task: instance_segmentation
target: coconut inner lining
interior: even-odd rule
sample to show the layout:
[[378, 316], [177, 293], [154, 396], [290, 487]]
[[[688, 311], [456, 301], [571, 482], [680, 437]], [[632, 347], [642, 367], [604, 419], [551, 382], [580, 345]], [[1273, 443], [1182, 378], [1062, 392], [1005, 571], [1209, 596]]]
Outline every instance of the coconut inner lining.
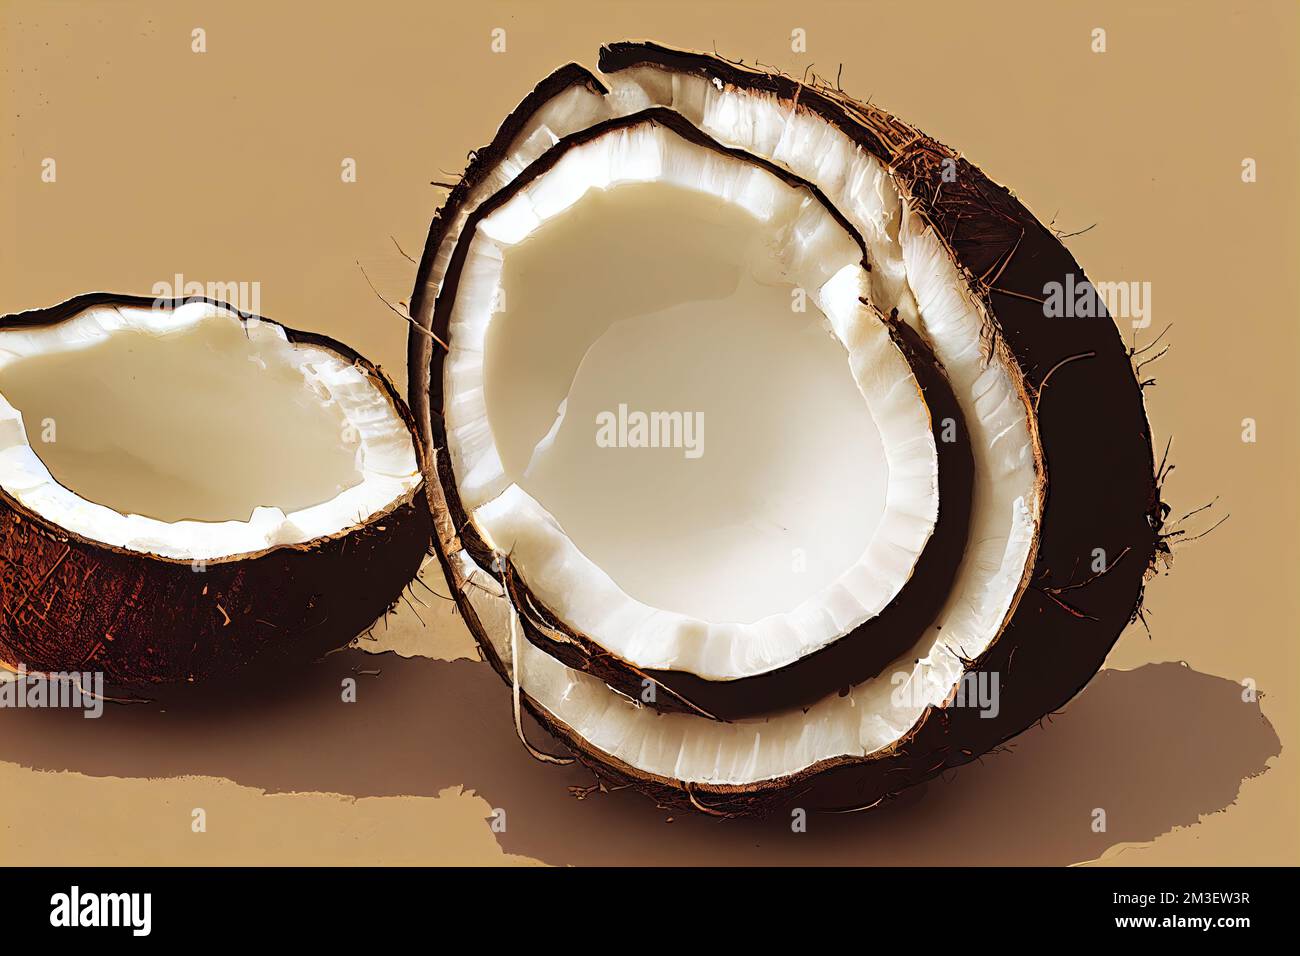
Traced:
[[[921, 392], [883, 324], [858, 301], [867, 281], [860, 247], [809, 191], [784, 182], [768, 170], [687, 141], [662, 126], [643, 121], [567, 150], [555, 165], [481, 220], [469, 241], [451, 321], [451, 350], [445, 373], [449, 449], [462, 501], [495, 547], [509, 554], [534, 593], [566, 621], [639, 666], [680, 668], [721, 680], [779, 667], [838, 638], [882, 609], [905, 584], [937, 515], [937, 454]], [[665, 438], [671, 447], [628, 447]]]
[[214, 558], [259, 550], [274, 544], [302, 543], [364, 520], [418, 482], [413, 448], [403, 422], [366, 372], [325, 348], [291, 345], [278, 325], [242, 319], [216, 306], [194, 302], [175, 310], [101, 306], [49, 327], [0, 331], [0, 486], [24, 504], [66, 528], [98, 541], [171, 557]]
[[825, 318], [817, 307], [792, 310], [798, 292], [789, 283], [755, 273], [772, 264], [763, 222], [735, 205], [672, 185], [637, 183], [591, 193], [509, 251], [501, 279], [506, 305], [489, 326], [485, 381], [488, 416], [506, 474], [553, 516], [576, 546], [630, 595], [647, 605], [709, 621], [752, 622], [794, 607], [834, 581], [864, 553], [884, 511], [888, 470], [879, 432], [849, 371], [844, 347], [825, 331]]

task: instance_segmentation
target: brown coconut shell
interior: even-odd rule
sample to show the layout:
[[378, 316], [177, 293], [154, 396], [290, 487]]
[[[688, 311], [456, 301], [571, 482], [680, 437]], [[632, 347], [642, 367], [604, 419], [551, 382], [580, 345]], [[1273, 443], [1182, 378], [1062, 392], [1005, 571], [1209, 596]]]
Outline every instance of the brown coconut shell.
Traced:
[[[1014, 195], [949, 148], [876, 106], [859, 102], [823, 81], [808, 82], [705, 54], [644, 42], [623, 42], [601, 48], [598, 66], [606, 75], [641, 65], [702, 77], [735, 87], [774, 94], [836, 126], [889, 167], [912, 207], [936, 232], [984, 309], [988, 344], [1013, 360], [1031, 397], [1044, 477], [1040, 531], [1025, 587], [990, 648], [967, 664], [967, 671], [997, 674], [1001, 709], [992, 717], [972, 707], [930, 707], [900, 741], [864, 758], [840, 757], [820, 762], [794, 775], [742, 786], [693, 784], [644, 773], [596, 750], [524, 695], [521, 703], [583, 762], [610, 779], [634, 785], [667, 806], [683, 805], [718, 815], [753, 813], [790, 805], [831, 809], [862, 809], [986, 753], [1067, 703], [1095, 675], [1120, 634], [1140, 613], [1144, 587], [1158, 557], [1169, 552], [1160, 532], [1168, 509], [1160, 499], [1149, 426], [1138, 379], [1116, 326], [1104, 310], [1096, 318], [1048, 318], [1042, 305], [1046, 283], [1087, 280], [1070, 251]], [[466, 595], [464, 579], [450, 558], [460, 550], [464, 515], [454, 516], [439, 481], [429, 481], [439, 557], [464, 617], [490, 661], [508, 684], [511, 680]], [[558, 90], [580, 82], [597, 91], [605, 87], [583, 68], [571, 64], [549, 78], [507, 119], [491, 145], [475, 154], [464, 177], [471, 184], [482, 179], [535, 109]], [[433, 225], [413, 300], [413, 316], [430, 318], [418, 308], [448, 218], [446, 206]], [[421, 399], [430, 411], [429, 475], [449, 472], [437, 402]], [[423, 368], [411, 368], [411, 387], [435, 387]], [[1107, 556], [1104, 572], [1088, 573], [1096, 548]], [[412, 356], [420, 355], [418, 333], [412, 333]]]
[[[202, 680], [232, 673], [257, 659], [310, 658], [346, 643], [391, 609], [418, 571], [431, 539], [431, 519], [422, 483], [375, 517], [325, 538], [202, 563], [129, 551], [81, 537], [28, 509], [0, 489], [0, 662], [12, 670], [21, 665], [33, 672], [100, 671], [112, 687], [137, 688]], [[53, 307], [0, 317], [0, 329], [54, 325], [92, 306], [107, 304], [174, 307], [198, 298], [166, 300], [91, 292]], [[415, 438], [414, 421], [388, 377], [376, 366], [346, 346], [323, 335], [285, 329], [289, 342], [327, 349], [365, 370], [389, 399]], [[239, 312], [223, 302], [200, 300]]]

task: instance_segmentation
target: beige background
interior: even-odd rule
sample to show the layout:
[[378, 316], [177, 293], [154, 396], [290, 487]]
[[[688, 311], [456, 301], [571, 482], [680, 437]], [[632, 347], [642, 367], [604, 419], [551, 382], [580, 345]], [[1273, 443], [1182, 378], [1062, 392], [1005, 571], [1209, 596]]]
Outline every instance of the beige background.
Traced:
[[[1193, 530], [1230, 511], [1222, 528], [1185, 548], [1147, 591], [1151, 635], [1131, 627], [1100, 676], [1067, 710], [1002, 752], [871, 815], [815, 818], [809, 835], [792, 836], [784, 826], [676, 818], [633, 793], [581, 793], [588, 775], [534, 765], [511, 734], [508, 698], [444, 603], [423, 589], [363, 647], [343, 652], [273, 688], [248, 688], [177, 709], [116, 708], [96, 723], [68, 714], [0, 711], [0, 862], [769, 862], [1300, 863], [1297, 740], [1296, 281], [1300, 5], [1281, 2], [945, 3], [354, 3], [0, 2], [1, 313], [45, 305], [93, 288], [148, 294], [159, 280], [259, 282], [265, 315], [347, 340], [404, 381], [404, 327], [370, 290], [359, 267], [391, 301], [408, 296], [422, 240], [447, 180], [537, 79], [570, 58], [592, 65], [601, 41], [643, 36], [833, 77], [843, 64], [842, 83], [960, 149], [1065, 233], [1095, 227], [1066, 241], [1094, 279], [1151, 281], [1154, 324], [1138, 346], [1172, 321], [1170, 354], [1146, 370], [1158, 380], [1146, 393], [1157, 442], [1175, 439], [1166, 496], [1178, 514], [1221, 496]], [[361, 702], [338, 703], [339, 679], [360, 673]], [[1243, 703], [1236, 681], [1257, 680], [1263, 703]], [[1092, 28], [1107, 30], [1108, 53], [1090, 52]], [[791, 29], [807, 30], [807, 54], [790, 52]], [[1241, 182], [1242, 158], [1257, 159], [1259, 182]], [[192, 808], [207, 811], [208, 833], [191, 833]], [[339, 181], [343, 158], [357, 160], [358, 182]], [[490, 52], [492, 28], [506, 28], [507, 52]], [[193, 28], [207, 30], [207, 53], [190, 52]], [[1241, 442], [1244, 417], [1258, 420], [1258, 442]], [[57, 160], [57, 183], [40, 181], [44, 158]], [[1107, 809], [1107, 833], [1090, 830], [1095, 807]], [[506, 810], [504, 833], [489, 824], [493, 808]]]

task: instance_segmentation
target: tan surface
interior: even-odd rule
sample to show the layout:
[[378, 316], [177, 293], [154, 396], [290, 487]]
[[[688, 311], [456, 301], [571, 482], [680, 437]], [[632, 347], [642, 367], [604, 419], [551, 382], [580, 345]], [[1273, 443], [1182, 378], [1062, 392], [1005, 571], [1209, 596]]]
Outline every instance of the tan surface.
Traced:
[[[1139, 345], [1172, 320], [1170, 355], [1147, 369], [1159, 384], [1146, 392], [1158, 443], [1173, 435], [1176, 471], [1165, 487], [1177, 515], [1218, 496], [1232, 518], [1210, 537], [1189, 546], [1148, 591], [1152, 636], [1130, 628], [1103, 675], [1060, 716], [1000, 753], [877, 814], [814, 819], [810, 834], [793, 837], [784, 826], [675, 819], [630, 793], [571, 796], [589, 777], [532, 764], [511, 735], [507, 693], [481, 663], [448, 606], [419, 587], [425, 630], [405, 607], [375, 645], [446, 661], [343, 652], [282, 687], [194, 703], [195, 714], [119, 707], [95, 723], [68, 714], [0, 711], [0, 862], [507, 862], [782, 861], [1232, 863], [1300, 861], [1297, 760], [1297, 582], [1295, 306], [1300, 8], [1291, 2], [1035, 4], [869, 4], [529, 3], [312, 5], [141, 3], [2, 3], [0, 9], [1, 312], [39, 306], [94, 288], [147, 294], [179, 272], [189, 280], [259, 282], [265, 315], [342, 338], [403, 379], [404, 328], [369, 289], [357, 262], [390, 300], [408, 296], [415, 268], [393, 245], [417, 257], [439, 188], [535, 80], [569, 58], [592, 64], [600, 41], [642, 36], [833, 76], [842, 62], [844, 89], [885, 105], [968, 155], [1066, 233], [1098, 225], [1068, 242], [1094, 279], [1151, 281], [1154, 324]], [[358, 704], [337, 703], [341, 677], [362, 673]], [[1230, 683], [1250, 677], [1263, 691], [1262, 713]], [[190, 834], [190, 809], [208, 809], [209, 833]], [[1109, 53], [1089, 52], [1092, 28], [1106, 28]], [[1242, 158], [1258, 160], [1259, 183], [1240, 182]], [[1258, 419], [1258, 443], [1240, 442], [1242, 418]], [[1090, 831], [1093, 807], [1108, 809], [1108, 833]], [[807, 30], [808, 53], [789, 52], [793, 28]], [[507, 53], [490, 52], [492, 28], [507, 29]], [[192, 28], [206, 29], [208, 53], [190, 52]], [[344, 157], [357, 159], [357, 183], [339, 181]], [[57, 183], [40, 181], [45, 157], [57, 160]], [[507, 810], [505, 833], [490, 829], [492, 808]]]

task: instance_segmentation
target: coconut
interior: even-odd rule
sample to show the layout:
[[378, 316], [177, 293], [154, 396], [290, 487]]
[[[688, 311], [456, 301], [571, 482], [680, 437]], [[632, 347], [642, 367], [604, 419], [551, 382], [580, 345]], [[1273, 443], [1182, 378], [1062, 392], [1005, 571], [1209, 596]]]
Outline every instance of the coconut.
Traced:
[[[1136, 609], [1159, 542], [1161, 511], [1141, 390], [1110, 317], [1049, 319], [1040, 305], [1048, 283], [1085, 280], [1066, 248], [1015, 199], [954, 152], [878, 108], [855, 102], [836, 89], [653, 44], [618, 44], [601, 50], [601, 77], [570, 65], [540, 84], [475, 158], [433, 223], [412, 302], [411, 399], [423, 435], [438, 551], [466, 621], [521, 703], [584, 761], [657, 794], [719, 812], [739, 812], [795, 797], [804, 805], [863, 806], [985, 752], [1065, 702], [1088, 680]], [[678, 350], [640, 362], [641, 377], [658, 384], [709, 379], [755, 403], [775, 387], [779, 404], [795, 400], [769, 373], [788, 364], [792, 383], [852, 382], [876, 429], [854, 428], [847, 404], [799, 418], [809, 435], [776, 429], [785, 459], [757, 442], [725, 455], [716, 489], [683, 517], [651, 500], [649, 522], [613, 521], [606, 487], [630, 514], [659, 486], [710, 490], [703, 474], [610, 480], [591, 456], [563, 455], [566, 413], [612, 332], [582, 330], [583, 316], [613, 314], [615, 329], [654, 310], [626, 314], [627, 292], [612, 293], [599, 277], [624, 261], [674, 295], [707, 304], [694, 320], [728, 334], [716, 299], [686, 287], [703, 250], [688, 239], [703, 227], [673, 200], [674, 188], [693, 190], [698, 208], [720, 203], [747, 208], [776, 269], [742, 259], [703, 267], [806, 287], [830, 344], [816, 365], [791, 348], [714, 350], [710, 364], [695, 361], [703, 345]], [[935, 545], [933, 528], [895, 551], [904, 580], [873, 603], [853, 576], [883, 515], [873, 480], [899, 487], [910, 513], [923, 515], [924, 488], [938, 489], [937, 515], [971, 502], [950, 584], [895, 630], [891, 662], [848, 654], [900, 598], [916, 600], [910, 579]], [[932, 471], [861, 453], [907, 415], [871, 399], [873, 380], [927, 421], [937, 454], [936, 421], [952, 420], [968, 440], [972, 472], [963, 480], [959, 455]], [[633, 188], [656, 191], [642, 213], [674, 208], [682, 227], [670, 243], [652, 226], [627, 222], [596, 264], [565, 255], [565, 230], [582, 235], [584, 210], [617, 203]], [[761, 536], [695, 534], [747, 521], [817, 543], [820, 577], [794, 584], [767, 562], [745, 562]], [[915, 361], [907, 389], [887, 373], [886, 350], [859, 355], [857, 335], [902, 328], [933, 357]], [[756, 197], [761, 172], [783, 171], [816, 196], [824, 216], [790, 229], [773, 192]], [[537, 332], [584, 347], [576, 371], [541, 348]], [[797, 273], [801, 259], [780, 246], [788, 235], [833, 277]], [[629, 380], [639, 365], [627, 344], [604, 378]], [[857, 264], [834, 257], [836, 228], [866, 253]], [[996, 682], [997, 706], [971, 706], [966, 689]], [[515, 339], [534, 342], [534, 359], [505, 360]], [[504, 420], [532, 421], [514, 450]], [[799, 481], [822, 507], [799, 511]], [[650, 127], [670, 130], [701, 149], [693, 153]], [[560, 310], [550, 299], [565, 287], [574, 293]], [[589, 514], [607, 529], [602, 538], [583, 524]], [[917, 367], [939, 376], [922, 387]], [[567, 482], [585, 495], [556, 496]], [[847, 287], [864, 307], [851, 312]]]
[[200, 680], [236, 670], [264, 652], [313, 656], [352, 639], [396, 603], [427, 551], [430, 523], [410, 414], [383, 372], [348, 348], [321, 335], [298, 332], [208, 299], [166, 301], [98, 293], [0, 319], [0, 659], [9, 667], [45, 672], [98, 670], [120, 687]]

